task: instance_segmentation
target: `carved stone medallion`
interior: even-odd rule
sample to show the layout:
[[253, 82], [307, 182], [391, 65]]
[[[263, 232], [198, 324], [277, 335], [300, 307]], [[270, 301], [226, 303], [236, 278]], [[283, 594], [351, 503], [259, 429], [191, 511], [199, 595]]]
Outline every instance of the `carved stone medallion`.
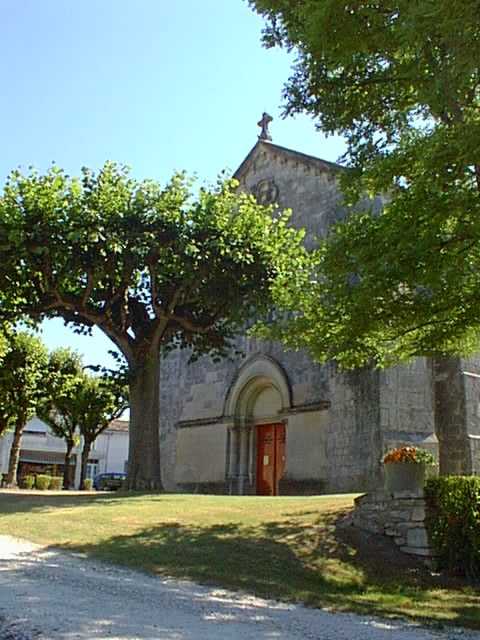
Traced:
[[269, 205], [274, 203], [278, 200], [279, 191], [278, 187], [273, 179], [263, 179], [258, 182], [255, 186], [252, 191], [256, 198], [258, 203], [262, 205]]

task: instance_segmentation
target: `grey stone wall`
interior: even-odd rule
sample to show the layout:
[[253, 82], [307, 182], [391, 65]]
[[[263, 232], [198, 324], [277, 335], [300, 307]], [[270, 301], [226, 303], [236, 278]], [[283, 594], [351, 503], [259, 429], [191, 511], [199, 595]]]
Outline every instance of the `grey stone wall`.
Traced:
[[345, 211], [342, 205], [342, 197], [338, 189], [335, 176], [330, 170], [306, 165], [300, 160], [293, 158], [289, 158], [275, 151], [275, 146], [261, 144], [251, 166], [242, 178], [241, 187], [248, 191], [254, 190], [256, 185], [262, 180], [274, 179], [279, 191], [277, 203], [281, 209], [289, 208], [293, 210], [292, 223], [296, 226], [308, 229], [307, 244], [311, 244], [314, 234], [322, 236], [326, 234], [330, 225], [337, 220], [345, 216]]
[[[288, 208], [292, 210], [292, 225], [307, 230], [306, 245], [311, 247], [316, 236], [321, 237], [326, 236], [332, 224], [345, 218], [349, 211], [344, 205], [343, 198], [338, 185], [338, 173], [342, 168], [338, 165], [322, 161], [263, 141], [255, 147], [246, 166], [242, 165], [236, 175], [240, 181], [242, 189], [253, 192], [260, 181], [273, 179], [278, 188], [277, 204], [282, 209]], [[380, 211], [384, 199], [379, 196], [372, 200], [363, 200], [356, 209], [370, 209], [374, 215]]]
[[462, 375], [465, 392], [466, 417], [467, 423], [467, 431], [469, 435], [480, 436], [480, 354], [469, 358], [461, 359], [459, 369]]
[[461, 372], [464, 382], [465, 394], [466, 420], [467, 426], [466, 430], [468, 439], [468, 447], [471, 457], [471, 472], [480, 476], [480, 356], [474, 356], [461, 360]]
[[383, 490], [379, 490], [356, 498], [352, 521], [354, 525], [369, 532], [390, 537], [403, 552], [413, 555], [423, 557], [429, 565], [434, 555], [430, 545], [425, 525], [426, 508], [423, 493], [400, 492], [389, 494]]
[[380, 480], [381, 435], [379, 429], [379, 371], [366, 370], [351, 372], [340, 372], [332, 362], [329, 366], [332, 393], [330, 397], [331, 407], [329, 411], [331, 416], [327, 438], [328, 482], [327, 489], [331, 491], [342, 491], [367, 490], [376, 486]]
[[[326, 436], [312, 440], [324, 448], [318, 462], [318, 478], [313, 478], [311, 467], [303, 479], [296, 474], [284, 479], [284, 492], [319, 491], [321, 487], [328, 491], [369, 490], [382, 484], [381, 456], [385, 450], [398, 444], [415, 443], [437, 452], [437, 442], [434, 432], [433, 392], [435, 388], [437, 416], [446, 429], [446, 418], [441, 419], [442, 406], [446, 409], [453, 390], [461, 390], [462, 401], [456, 414], [463, 416], [460, 427], [450, 424], [449, 432], [456, 431], [451, 450], [462, 451], [460, 457], [480, 469], [480, 414], [478, 407], [479, 377], [465, 382], [458, 365], [450, 372], [452, 384], [442, 375], [432, 378], [432, 370], [427, 360], [419, 359], [410, 365], [382, 372], [365, 370], [351, 373], [339, 373], [334, 363], [315, 365], [304, 352], [286, 352], [278, 344], [239, 337], [236, 346], [245, 355], [225, 360], [216, 366], [206, 357], [188, 365], [189, 351], [177, 351], [162, 357], [160, 408], [162, 472], [166, 488], [174, 491], [178, 425], [189, 425], [202, 439], [202, 425], [208, 429], [209, 439], [216, 435], [212, 425], [225, 430], [224, 410], [226, 397], [241, 365], [254, 354], [261, 353], [272, 357], [285, 371], [291, 391], [293, 407], [329, 401], [330, 407], [320, 422]], [[293, 225], [307, 228], [307, 244], [313, 244], [315, 236], [325, 236], [333, 222], [343, 219], [347, 215], [337, 183], [337, 167], [267, 143], [258, 143], [236, 173], [242, 188], [253, 193], [262, 180], [275, 181], [278, 207], [293, 209]], [[308, 452], [307, 419], [303, 425], [301, 414], [295, 414], [287, 438], [295, 437], [295, 430]], [[221, 470], [216, 458], [214, 488], [207, 476], [189, 488], [220, 490], [219, 475]], [[208, 468], [209, 456], [218, 455], [219, 447], [198, 448]], [[467, 365], [480, 375], [480, 360], [473, 360]], [[383, 203], [379, 198], [370, 203], [375, 213]], [[295, 456], [301, 455], [301, 445], [295, 442]], [[182, 442], [194, 442], [185, 433]], [[187, 453], [182, 449], [182, 464]]]
[[439, 461], [441, 474], [468, 474], [472, 472], [472, 458], [468, 435], [467, 422], [467, 396], [466, 379], [463, 373], [463, 362], [457, 358], [436, 356], [432, 359], [434, 380], [434, 404], [435, 428], [439, 443]]
[[[378, 407], [378, 376], [370, 371], [350, 374], [338, 374], [335, 364], [331, 363], [320, 368], [323, 386], [321, 399], [328, 399], [332, 405], [329, 411], [326, 449], [328, 465], [325, 486], [326, 490], [350, 490], [375, 486], [378, 480], [378, 460], [381, 448]], [[273, 146], [261, 145], [248, 169], [242, 176], [241, 184], [244, 189], [252, 191], [261, 180], [274, 179], [279, 189], [278, 204], [281, 209], [288, 208], [293, 210], [292, 223], [296, 226], [308, 229], [306, 245], [312, 245], [316, 236], [324, 237], [333, 223], [345, 218], [347, 214], [337, 182], [337, 174], [332, 168], [310, 163], [300, 156], [288, 157]], [[316, 381], [305, 371], [301, 382], [295, 382], [304, 389], [304, 402], [316, 400], [314, 390]], [[311, 362], [302, 356], [302, 367], [312, 367]], [[382, 202], [378, 199], [371, 205], [377, 210]], [[290, 374], [290, 355], [284, 368]]]
[[431, 451], [438, 459], [438, 440], [435, 434], [432, 365], [429, 359], [423, 358], [417, 358], [408, 364], [391, 368], [380, 372], [380, 429], [382, 436], [382, 454], [390, 449], [408, 444], [412, 444]]
[[[174, 479], [177, 423], [184, 421], [194, 421], [203, 420], [206, 426], [223, 416], [225, 400], [229, 389], [232, 384], [241, 365], [253, 354], [261, 353], [271, 357], [282, 366], [287, 373], [288, 381], [291, 389], [293, 406], [315, 403], [326, 400], [329, 396], [329, 367], [314, 364], [304, 352], [285, 352], [279, 344], [240, 337], [235, 347], [244, 353], [243, 357], [234, 357], [234, 349], [231, 358], [215, 365], [209, 357], [203, 357], [194, 363], [188, 364], [189, 354], [187, 350], [173, 352], [162, 358], [161, 369], [160, 417], [162, 472], [165, 486], [169, 490], [175, 489]], [[198, 436], [201, 439], [201, 426], [197, 426]]]
[[[227, 360], [215, 365], [207, 357], [187, 365], [188, 356], [187, 352], [172, 352], [162, 362], [162, 390], [161, 399], [163, 410], [161, 417], [162, 465], [165, 485], [169, 489], [176, 489], [174, 480], [177, 427], [179, 422], [196, 422], [197, 426], [191, 426], [198, 438], [202, 439], [202, 424], [206, 430], [217, 420], [219, 429], [226, 429], [222, 424], [225, 400], [241, 364], [252, 354], [262, 353], [274, 359], [285, 370], [292, 395], [292, 412], [297, 407], [328, 401], [330, 405], [321, 424], [326, 423], [325, 434], [321, 439], [325, 452], [319, 457], [327, 463], [319, 463], [317, 478], [313, 478], [309, 465], [305, 465], [305, 478], [298, 472], [292, 477], [286, 477], [283, 486], [283, 493], [367, 490], [377, 486], [381, 481], [380, 461], [383, 443], [380, 422], [380, 372], [369, 370], [341, 373], [333, 363], [322, 365], [315, 364], [303, 352], [286, 352], [276, 343], [245, 339], [238, 339], [237, 347], [244, 351], [245, 357], [233, 361]], [[287, 440], [291, 444], [291, 438], [301, 438], [301, 442], [295, 443], [295, 449], [304, 448], [306, 459], [312, 455], [311, 446], [318, 438], [307, 439], [308, 429], [299, 428], [304, 422], [307, 426], [309, 413], [290, 417]], [[208, 467], [208, 453], [199, 444], [197, 451], [202, 453]]]

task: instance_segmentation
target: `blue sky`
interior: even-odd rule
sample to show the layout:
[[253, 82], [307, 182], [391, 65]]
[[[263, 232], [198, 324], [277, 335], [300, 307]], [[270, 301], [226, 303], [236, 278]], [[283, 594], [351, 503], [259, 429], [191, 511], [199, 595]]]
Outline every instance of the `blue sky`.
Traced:
[[[179, 168], [197, 176], [201, 182], [211, 182], [222, 169], [235, 171], [258, 137], [256, 123], [264, 110], [276, 118], [271, 126], [274, 142], [333, 161], [344, 151], [340, 140], [319, 135], [309, 117], [280, 119], [282, 85], [289, 76], [292, 58], [282, 51], [262, 49], [260, 39], [262, 20], [241, 0], [44, 0], [0, 0], [0, 77], [2, 82], [0, 108], [0, 183], [14, 167], [33, 165], [44, 171], [53, 161], [75, 175], [83, 165], [98, 169], [108, 158], [130, 165], [135, 177], [165, 180]], [[77, 336], [59, 320], [45, 322], [43, 336], [49, 348], [67, 344], [83, 352], [88, 363], [108, 363], [109, 340], [98, 334], [92, 338]]]

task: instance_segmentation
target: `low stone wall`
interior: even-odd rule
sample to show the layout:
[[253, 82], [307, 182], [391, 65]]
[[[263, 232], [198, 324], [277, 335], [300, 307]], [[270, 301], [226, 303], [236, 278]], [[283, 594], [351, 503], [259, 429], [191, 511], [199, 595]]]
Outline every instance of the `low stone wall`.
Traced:
[[417, 556], [421, 556], [430, 562], [433, 557], [433, 553], [429, 545], [427, 533], [424, 523], [425, 519], [425, 500], [422, 492], [398, 492], [391, 494], [383, 490], [378, 490], [359, 497], [355, 499], [355, 508], [353, 514], [353, 525], [373, 533], [389, 536], [403, 552]]

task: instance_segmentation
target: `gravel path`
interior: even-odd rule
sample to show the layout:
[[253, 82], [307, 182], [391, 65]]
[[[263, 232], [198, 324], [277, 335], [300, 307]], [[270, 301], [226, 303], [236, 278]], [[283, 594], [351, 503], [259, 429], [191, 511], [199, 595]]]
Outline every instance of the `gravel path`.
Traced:
[[440, 633], [406, 623], [348, 614], [338, 614], [275, 602], [214, 588], [202, 587], [189, 582], [161, 578], [84, 559], [80, 556], [52, 550], [46, 551], [34, 544], [0, 535], [0, 640], [88, 640], [92, 639], [129, 640], [391, 640], [480, 640], [480, 633], [458, 630]]

